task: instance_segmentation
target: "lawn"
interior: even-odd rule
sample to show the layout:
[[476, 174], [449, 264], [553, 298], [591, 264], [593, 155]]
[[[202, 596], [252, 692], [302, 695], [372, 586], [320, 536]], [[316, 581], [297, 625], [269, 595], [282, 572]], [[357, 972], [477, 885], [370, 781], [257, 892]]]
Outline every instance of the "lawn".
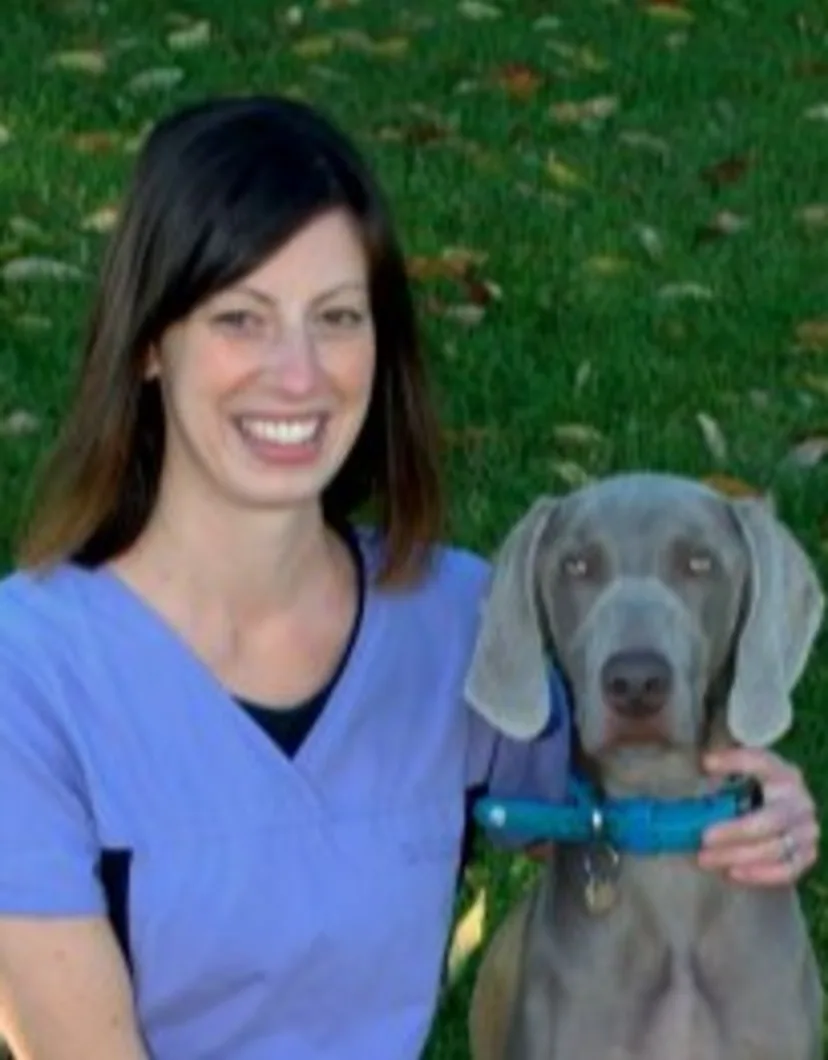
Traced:
[[[537, 491], [559, 491], [611, 470], [644, 466], [726, 478], [775, 493], [780, 510], [827, 573], [823, 543], [828, 527], [828, 13], [823, 0], [729, 0], [650, 4], [621, 0], [409, 0], [319, 0], [293, 4], [264, 0], [150, 0], [4, 0], [0, 41], [0, 483], [5, 501], [0, 538], [5, 563], [33, 464], [52, 431], [83, 331], [83, 306], [132, 154], [148, 122], [173, 105], [211, 93], [284, 90], [317, 102], [348, 127], [371, 156], [391, 194], [412, 266], [448, 435], [453, 531], [459, 541], [488, 552]], [[797, 726], [782, 748], [802, 763], [822, 804], [828, 802], [824, 712], [828, 694], [828, 660], [822, 648], [799, 688]], [[458, 914], [486, 887], [488, 930], [531, 869], [483, 851], [459, 899]], [[474, 952], [447, 993], [427, 1060], [458, 1060], [465, 1055], [463, 1012], [476, 959]], [[822, 867], [802, 887], [813, 931], [828, 971], [827, 871]]]

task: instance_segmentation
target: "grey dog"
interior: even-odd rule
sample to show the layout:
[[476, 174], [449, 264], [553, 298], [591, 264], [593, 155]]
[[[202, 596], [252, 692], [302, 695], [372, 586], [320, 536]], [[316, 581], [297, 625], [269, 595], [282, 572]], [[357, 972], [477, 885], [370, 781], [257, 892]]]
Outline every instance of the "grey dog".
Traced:
[[[791, 693], [805, 665], [821, 622], [825, 601], [814, 569], [802, 548], [763, 499], [728, 497], [693, 480], [653, 473], [612, 476], [561, 498], [541, 497], [508, 535], [497, 558], [465, 690], [470, 704], [512, 739], [528, 739], [542, 730], [548, 714], [548, 659], [553, 658], [571, 689], [577, 759], [608, 795], [695, 796], [711, 788], [700, 767], [700, 751], [730, 745], [769, 746], [789, 729], [792, 719]], [[620, 857], [605, 908], [598, 913], [585, 902], [584, 847], [558, 843], [536, 885], [497, 929], [478, 973], [469, 1017], [473, 1060], [820, 1060], [822, 995], [818, 969], [795, 887], [744, 887], [697, 867], [692, 856]]]

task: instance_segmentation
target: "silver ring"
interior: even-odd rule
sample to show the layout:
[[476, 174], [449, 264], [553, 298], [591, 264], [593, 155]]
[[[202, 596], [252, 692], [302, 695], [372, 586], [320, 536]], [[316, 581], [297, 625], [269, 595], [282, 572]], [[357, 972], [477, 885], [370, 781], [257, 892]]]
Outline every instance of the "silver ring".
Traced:
[[788, 832], [784, 832], [780, 837], [782, 852], [782, 860], [790, 864], [794, 864], [798, 856], [798, 850], [796, 842]]

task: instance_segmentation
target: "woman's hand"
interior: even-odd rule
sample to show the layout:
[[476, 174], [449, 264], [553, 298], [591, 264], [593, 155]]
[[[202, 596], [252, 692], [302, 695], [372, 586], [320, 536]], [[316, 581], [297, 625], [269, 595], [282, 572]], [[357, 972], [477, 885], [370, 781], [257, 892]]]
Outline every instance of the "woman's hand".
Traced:
[[724, 776], [735, 774], [750, 775], [759, 782], [763, 793], [763, 807], [737, 820], [713, 826], [707, 830], [699, 857], [701, 867], [724, 872], [733, 881], [756, 886], [777, 886], [795, 884], [817, 860], [820, 829], [814, 801], [798, 768], [768, 750], [733, 748], [712, 753], [704, 762], [708, 773]]

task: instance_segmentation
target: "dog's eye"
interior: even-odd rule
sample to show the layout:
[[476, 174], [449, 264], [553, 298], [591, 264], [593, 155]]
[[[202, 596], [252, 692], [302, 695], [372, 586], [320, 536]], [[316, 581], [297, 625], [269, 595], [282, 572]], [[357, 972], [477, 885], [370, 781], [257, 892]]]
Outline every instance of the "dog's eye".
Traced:
[[587, 558], [581, 555], [572, 555], [564, 558], [562, 562], [562, 569], [567, 576], [575, 578], [583, 578], [587, 576], [590, 570], [590, 566]]
[[689, 554], [686, 559], [686, 565], [687, 569], [690, 574], [700, 576], [710, 573], [713, 567], [713, 560], [709, 553], [697, 551]]

